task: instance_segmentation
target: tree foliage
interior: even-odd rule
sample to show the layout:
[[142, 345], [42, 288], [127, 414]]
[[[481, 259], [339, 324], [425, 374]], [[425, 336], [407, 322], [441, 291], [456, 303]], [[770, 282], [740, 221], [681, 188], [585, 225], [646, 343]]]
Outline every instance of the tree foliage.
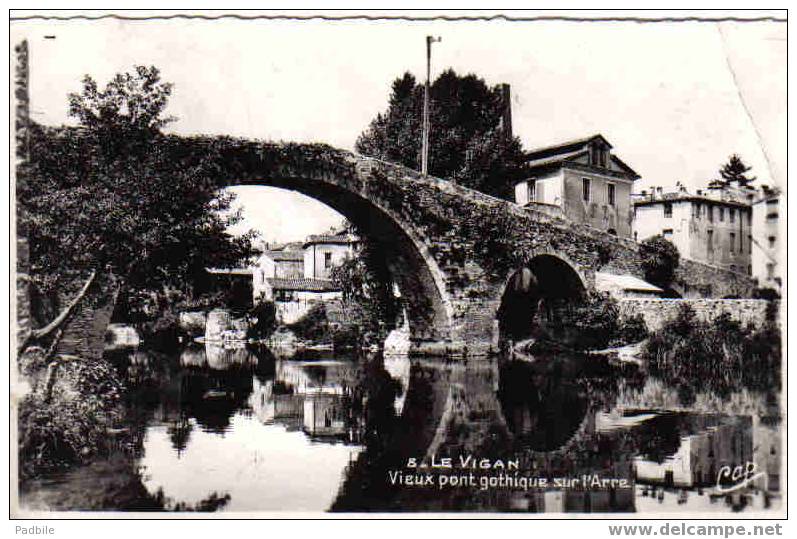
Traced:
[[350, 321], [355, 321], [361, 328], [363, 332], [384, 338], [384, 333], [394, 326], [400, 306], [393, 292], [393, 281], [384, 263], [384, 257], [379, 254], [376, 246], [365, 243], [354, 257], [348, 258], [341, 264], [332, 268], [332, 279], [341, 288], [344, 311]]
[[64, 274], [92, 270], [113, 273], [131, 288], [158, 290], [165, 286], [181, 287], [199, 278], [207, 266], [228, 267], [252, 255], [251, 234], [236, 238], [227, 233], [227, 227], [240, 219], [240, 214], [229, 212], [233, 196], [219, 191], [216, 170], [219, 159], [211, 150], [201, 157], [184, 151], [178, 138], [162, 134], [160, 129], [173, 119], [164, 115], [172, 85], [162, 82], [157, 68], [137, 66], [134, 74], [117, 74], [102, 91], [91, 77], [84, 77], [82, 92], [69, 95], [69, 112], [81, 124], [75, 128], [50, 128], [32, 125], [28, 182], [18, 199], [29, 221], [32, 272], [44, 288], [55, 286]]
[[642, 259], [642, 265], [645, 271], [646, 280], [654, 284], [663, 288], [669, 288], [674, 279], [675, 271], [679, 265], [680, 255], [676, 246], [662, 236], [658, 235], [642, 241], [639, 248]]
[[[499, 87], [488, 87], [484, 80], [472, 74], [460, 76], [450, 69], [441, 74], [430, 87], [430, 132], [429, 173], [493, 195], [507, 196], [514, 180], [524, 176], [525, 159], [519, 140], [508, 135], [501, 123], [505, 104]], [[359, 153], [402, 164], [416, 170], [420, 169], [424, 88], [409, 72], [393, 82], [388, 109], [375, 118], [357, 140], [356, 149]]]
[[727, 187], [734, 186], [742, 188], [750, 186], [748, 185], [757, 179], [755, 176], [749, 177], [748, 172], [752, 169], [744, 163], [738, 154], [734, 154], [729, 157], [727, 162], [721, 167], [719, 171], [721, 178], [712, 181], [710, 185], [714, 187]]

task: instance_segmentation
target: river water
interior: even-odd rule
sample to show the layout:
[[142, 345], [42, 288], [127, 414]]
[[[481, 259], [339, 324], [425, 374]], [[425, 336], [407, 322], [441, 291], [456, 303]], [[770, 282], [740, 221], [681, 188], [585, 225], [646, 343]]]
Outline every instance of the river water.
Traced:
[[462, 361], [444, 358], [418, 360], [400, 356], [359, 358], [319, 353], [280, 354], [270, 350], [196, 345], [168, 354], [135, 348], [107, 354], [127, 384], [132, 444], [86, 466], [30, 482], [21, 489], [22, 504], [32, 509], [74, 510], [275, 512], [380, 511], [662, 512], [716, 514], [772, 508], [780, 506], [780, 431], [777, 395], [754, 393], [742, 387], [720, 397], [704, 388], [701, 380], [691, 384], [653, 378], [633, 363], [616, 363], [593, 357], [559, 356], [520, 361], [489, 359]]

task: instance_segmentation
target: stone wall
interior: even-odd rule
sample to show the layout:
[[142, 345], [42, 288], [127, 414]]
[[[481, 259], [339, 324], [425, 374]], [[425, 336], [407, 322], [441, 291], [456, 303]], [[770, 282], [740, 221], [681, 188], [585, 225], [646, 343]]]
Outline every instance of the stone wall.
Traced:
[[755, 284], [751, 277], [743, 273], [735, 272], [719, 267], [688, 259], [681, 258], [675, 274], [675, 280], [673, 287], [685, 298], [698, 298], [702, 297], [723, 298], [729, 297], [742, 298], [749, 298], [755, 288]]
[[637, 314], [641, 315], [650, 331], [658, 330], [668, 321], [676, 316], [681, 306], [685, 304], [691, 306], [694, 310], [698, 319], [702, 321], [711, 321], [717, 318], [720, 314], [727, 313], [735, 320], [745, 325], [750, 324], [760, 326], [765, 322], [768, 301], [764, 300], [740, 299], [653, 299], [627, 298], [619, 301], [620, 314], [621, 318], [627, 318]]

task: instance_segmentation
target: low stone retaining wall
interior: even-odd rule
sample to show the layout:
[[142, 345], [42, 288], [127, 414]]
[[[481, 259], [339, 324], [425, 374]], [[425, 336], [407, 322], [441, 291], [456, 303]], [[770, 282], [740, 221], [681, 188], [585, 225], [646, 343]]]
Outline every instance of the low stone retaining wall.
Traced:
[[751, 324], [759, 326], [765, 322], [768, 301], [764, 300], [740, 299], [653, 299], [627, 298], [619, 301], [620, 317], [626, 318], [636, 315], [641, 315], [649, 331], [659, 330], [667, 321], [674, 318], [682, 305], [687, 304], [693, 308], [698, 319], [702, 321], [712, 321], [721, 314], [728, 313], [732, 318], [744, 325]]

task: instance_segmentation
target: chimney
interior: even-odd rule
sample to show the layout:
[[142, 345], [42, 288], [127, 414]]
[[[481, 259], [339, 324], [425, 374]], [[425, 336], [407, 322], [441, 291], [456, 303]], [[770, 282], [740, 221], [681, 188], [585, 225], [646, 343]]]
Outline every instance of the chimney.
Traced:
[[505, 137], [507, 140], [511, 139], [513, 135], [512, 130], [512, 121], [511, 98], [510, 85], [506, 83], [502, 83], [499, 87], [503, 108], [501, 122], [501, 127]]

